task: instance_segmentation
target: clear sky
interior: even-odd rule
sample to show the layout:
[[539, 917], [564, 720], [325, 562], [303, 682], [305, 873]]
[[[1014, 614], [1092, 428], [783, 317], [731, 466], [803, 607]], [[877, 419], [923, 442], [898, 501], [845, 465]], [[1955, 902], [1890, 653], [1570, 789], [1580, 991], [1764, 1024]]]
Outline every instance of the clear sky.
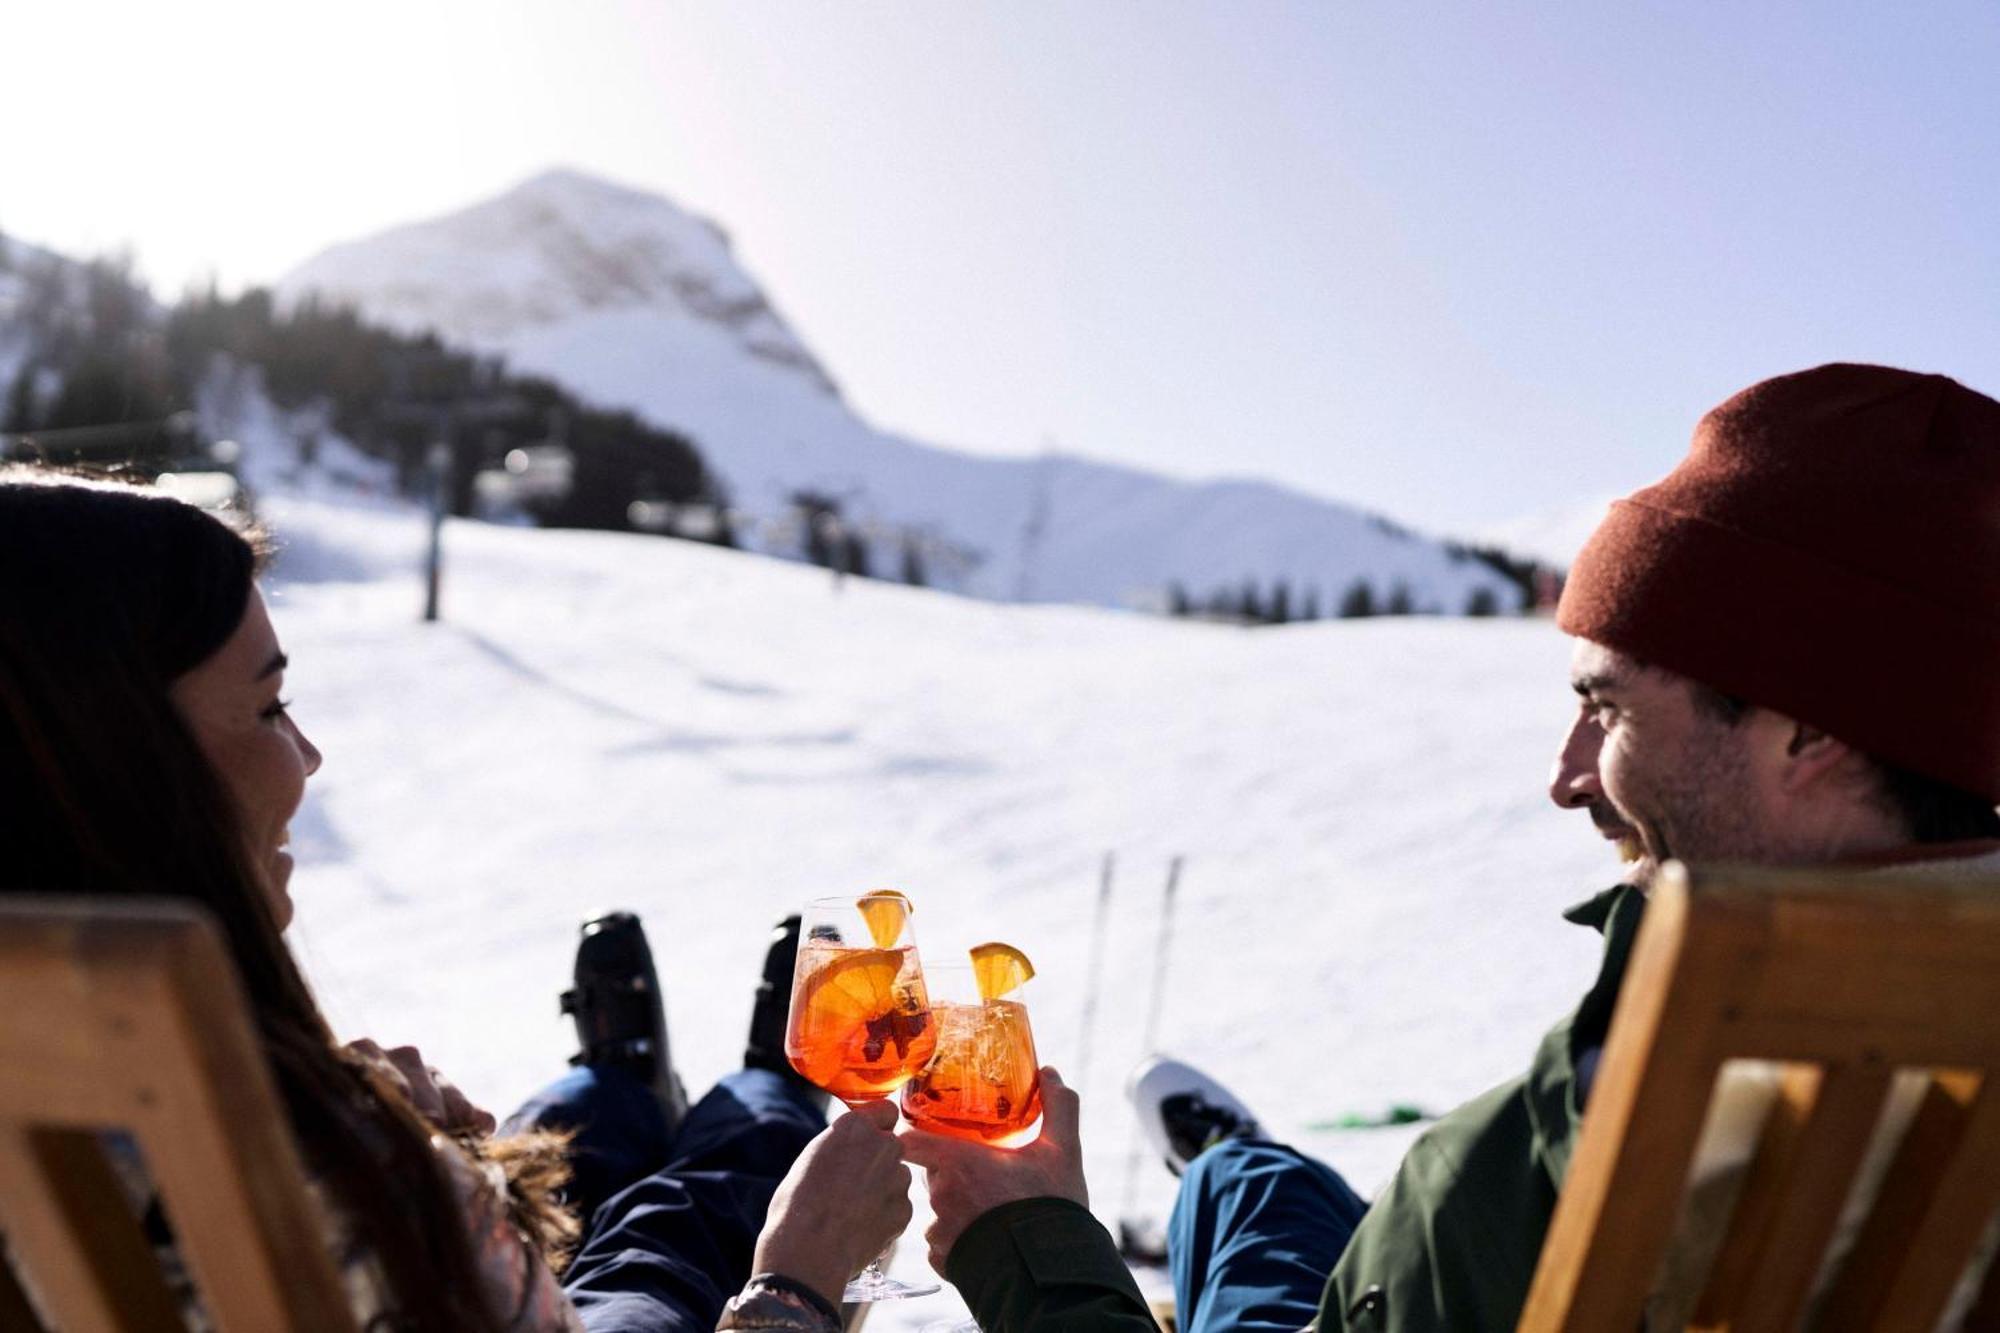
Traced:
[[740, 258], [872, 422], [961, 449], [1015, 454], [1056, 447], [1188, 475], [1262, 475], [1453, 532], [1630, 488], [1671, 467], [1698, 412], [1749, 381], [1831, 359], [1870, 359], [1942, 371], [2000, 392], [2000, 4], [1954, 3], [1399, 5], [1346, 0], [1003, 0], [923, 3], [610, 0], [112, 4], [67, 0], [12, 9], [0, 34], [0, 230], [77, 253], [127, 246], [163, 293], [209, 271], [229, 285], [270, 280], [323, 245], [472, 202], [548, 165], [569, 164], [665, 193], [727, 227]]

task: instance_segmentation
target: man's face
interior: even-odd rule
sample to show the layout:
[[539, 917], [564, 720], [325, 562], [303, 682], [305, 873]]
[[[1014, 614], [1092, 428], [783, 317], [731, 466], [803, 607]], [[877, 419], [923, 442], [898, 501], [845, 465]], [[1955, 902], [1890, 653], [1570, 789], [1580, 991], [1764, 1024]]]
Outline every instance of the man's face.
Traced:
[[1563, 808], [1585, 810], [1604, 837], [1616, 841], [1630, 868], [1627, 881], [1647, 890], [1665, 860], [1755, 862], [1767, 859], [1770, 848], [1767, 791], [1754, 770], [1748, 724], [1733, 725], [1701, 707], [1688, 679], [1644, 664], [1599, 644], [1579, 639], [1573, 652], [1571, 676], [1580, 707], [1556, 762], [1550, 796]]

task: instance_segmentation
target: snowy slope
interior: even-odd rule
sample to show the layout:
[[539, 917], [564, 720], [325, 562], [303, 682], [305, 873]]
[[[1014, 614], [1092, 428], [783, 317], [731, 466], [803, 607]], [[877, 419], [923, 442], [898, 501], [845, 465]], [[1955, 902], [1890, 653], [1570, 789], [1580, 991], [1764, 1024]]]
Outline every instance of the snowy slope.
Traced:
[[[1438, 543], [1385, 528], [1354, 509], [1252, 482], [1193, 484], [1068, 456], [1028, 459], [978, 458], [876, 431], [848, 408], [823, 370], [737, 263], [721, 231], [664, 199], [569, 171], [552, 171], [467, 210], [335, 247], [304, 263], [279, 285], [292, 300], [314, 291], [405, 329], [434, 328], [449, 339], [503, 353], [516, 367], [548, 375], [599, 404], [626, 407], [692, 436], [729, 485], [735, 503], [756, 516], [780, 516], [796, 489], [811, 488], [843, 498], [848, 518], [926, 530], [979, 553], [983, 560], [959, 586], [989, 597], [1123, 604], [1158, 595], [1176, 579], [1197, 593], [1251, 579], [1317, 586], [1333, 599], [1357, 577], [1371, 578], [1382, 593], [1401, 580], [1422, 606], [1456, 613], [1483, 586], [1511, 608], [1517, 592], [1481, 564], [1452, 560]], [[766, 538], [770, 550], [797, 539]]]
[[[1569, 708], [1565, 641], [1543, 621], [1373, 620], [1249, 631], [1083, 608], [1004, 606], [874, 582], [834, 587], [814, 568], [647, 537], [449, 524], [444, 624], [418, 624], [423, 520], [413, 511], [277, 496], [265, 508], [287, 548], [275, 571], [273, 614], [293, 663], [287, 686], [301, 724], [327, 754], [294, 827], [299, 948], [341, 1032], [416, 1043], [482, 1102], [502, 1111], [560, 1068], [571, 1038], [556, 1010], [579, 916], [608, 904], [642, 911], [658, 951], [677, 1056], [691, 1084], [704, 1086], [738, 1059], [765, 930], [807, 897], [893, 884], [914, 897], [925, 955], [942, 958], [988, 937], [1020, 944], [1040, 968], [1033, 1011], [1042, 1052], [1082, 1086], [1095, 1205], [1108, 1218], [1124, 1209], [1131, 1128], [1118, 1087], [1139, 1049], [1167, 859], [1186, 855], [1162, 1044], [1215, 1070], [1251, 1101], [1273, 1131], [1324, 1155], [1371, 1191], [1391, 1172], [1412, 1131], [1326, 1132], [1316, 1122], [1405, 1100], [1444, 1108], [1521, 1069], [1543, 1028], [1573, 1004], [1595, 964], [1595, 938], [1557, 920], [1558, 909], [1611, 881], [1613, 863], [1585, 821], [1556, 812], [1541, 789]], [[1107, 849], [1119, 856], [1110, 950], [1091, 1068], [1076, 1066], [1097, 869]], [[950, 1308], [945, 1296], [882, 1311], [883, 1329], [912, 1327]], [[1163, 1212], [1172, 1181], [1151, 1161], [1138, 1172], [1140, 1206]], [[921, 1210], [896, 1266], [922, 1269]]]

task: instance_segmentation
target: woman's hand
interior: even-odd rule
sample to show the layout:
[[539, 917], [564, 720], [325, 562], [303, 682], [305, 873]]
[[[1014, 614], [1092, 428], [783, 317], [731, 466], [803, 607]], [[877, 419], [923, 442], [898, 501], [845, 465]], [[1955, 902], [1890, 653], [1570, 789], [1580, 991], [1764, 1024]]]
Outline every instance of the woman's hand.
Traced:
[[925, 1233], [931, 1267], [943, 1276], [950, 1251], [966, 1228], [981, 1215], [1003, 1204], [1031, 1198], [1056, 1197], [1089, 1206], [1078, 1136], [1079, 1098], [1051, 1067], [1040, 1070], [1043, 1112], [1041, 1133], [1033, 1143], [1011, 1150], [912, 1130], [903, 1136], [904, 1157], [925, 1169], [930, 1203], [937, 1217]]
[[399, 1092], [424, 1119], [441, 1132], [491, 1134], [498, 1124], [492, 1114], [476, 1106], [435, 1068], [428, 1065], [417, 1048], [406, 1046], [385, 1050], [372, 1040], [363, 1039], [348, 1043], [346, 1049], [368, 1061]]
[[878, 1256], [907, 1226], [913, 1214], [908, 1195], [912, 1177], [903, 1160], [903, 1147], [893, 1132], [898, 1113], [892, 1100], [865, 1103], [844, 1114], [809, 1144], [778, 1187], [756, 1246], [752, 1272], [774, 1272], [807, 1284], [838, 1306], [847, 1280]]

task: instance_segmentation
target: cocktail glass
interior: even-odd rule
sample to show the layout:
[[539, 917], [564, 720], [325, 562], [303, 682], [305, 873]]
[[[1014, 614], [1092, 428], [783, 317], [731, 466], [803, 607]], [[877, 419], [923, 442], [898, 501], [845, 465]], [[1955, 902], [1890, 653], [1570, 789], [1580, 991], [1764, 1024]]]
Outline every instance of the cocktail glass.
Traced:
[[1041, 1112], [1039, 1065], [1025, 1001], [1033, 983], [1016, 988], [1002, 998], [982, 999], [969, 966], [931, 967], [927, 976], [936, 1045], [928, 1062], [902, 1089], [902, 1111], [913, 1127], [933, 1133], [1012, 1148], [1032, 1140]]
[[[1032, 984], [1018, 985], [1001, 998], [982, 998], [972, 966], [947, 964], [926, 970], [936, 1044], [929, 1063], [902, 1088], [902, 1111], [914, 1128], [1005, 1148], [1017, 1148], [1035, 1139], [1042, 1109], [1038, 1062], [1026, 1002]], [[968, 1319], [927, 1322], [919, 1333], [982, 1333], [975, 1321]]]
[[[803, 917], [786, 1038], [786, 1058], [801, 1076], [852, 1106], [890, 1096], [928, 1062], [936, 1042], [924, 977], [916, 950], [910, 906], [902, 894], [886, 891], [861, 896], [821, 899], [808, 903]], [[923, 1296], [941, 1290], [937, 1283], [917, 1284], [886, 1277], [877, 1259], [851, 1280], [842, 1297], [849, 1304]]]

